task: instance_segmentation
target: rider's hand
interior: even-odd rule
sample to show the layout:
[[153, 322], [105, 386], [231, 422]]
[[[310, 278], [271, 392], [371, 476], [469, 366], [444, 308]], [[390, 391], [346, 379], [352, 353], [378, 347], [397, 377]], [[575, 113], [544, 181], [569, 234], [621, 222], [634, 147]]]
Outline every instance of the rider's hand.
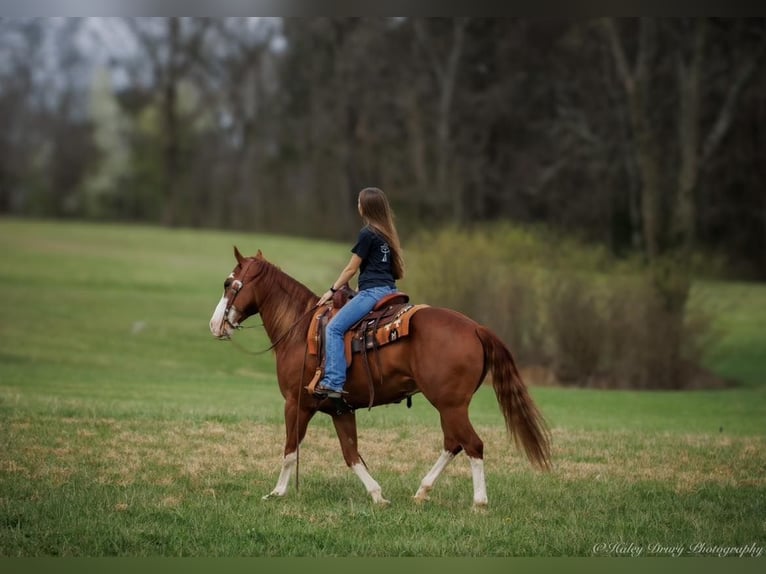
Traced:
[[323, 305], [332, 298], [333, 294], [332, 290], [327, 290], [321, 297], [317, 303], [317, 307], [319, 307]]

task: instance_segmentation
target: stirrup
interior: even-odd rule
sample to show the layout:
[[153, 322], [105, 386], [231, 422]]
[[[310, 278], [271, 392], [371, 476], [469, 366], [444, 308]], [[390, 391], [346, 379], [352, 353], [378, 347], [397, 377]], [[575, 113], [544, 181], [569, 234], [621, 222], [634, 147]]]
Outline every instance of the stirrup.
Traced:
[[319, 384], [315, 386], [313, 392], [314, 396], [319, 397], [336, 399], [340, 399], [344, 395], [348, 394], [348, 392], [344, 390], [339, 391], [334, 389], [327, 388]]

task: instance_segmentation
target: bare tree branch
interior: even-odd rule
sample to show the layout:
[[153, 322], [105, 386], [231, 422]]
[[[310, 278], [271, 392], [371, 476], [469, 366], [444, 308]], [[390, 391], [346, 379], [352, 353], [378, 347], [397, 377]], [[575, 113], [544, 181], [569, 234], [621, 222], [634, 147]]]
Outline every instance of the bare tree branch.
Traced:
[[726, 98], [709, 133], [705, 139], [701, 154], [702, 165], [706, 164], [715, 152], [728, 131], [732, 123], [737, 102], [742, 91], [758, 67], [766, 52], [766, 35], [764, 35], [757, 49], [750, 58], [746, 59], [739, 68], [727, 93]]
[[627, 93], [633, 93], [635, 84], [634, 77], [630, 70], [625, 52], [617, 30], [614, 18], [604, 18], [600, 21], [605, 33], [614, 58], [618, 74]]
[[438, 80], [441, 82], [444, 75], [444, 68], [442, 63], [436, 55], [432, 45], [431, 39], [424, 25], [424, 20], [421, 18], [415, 18], [413, 21], [413, 27], [418, 45], [423, 49]]

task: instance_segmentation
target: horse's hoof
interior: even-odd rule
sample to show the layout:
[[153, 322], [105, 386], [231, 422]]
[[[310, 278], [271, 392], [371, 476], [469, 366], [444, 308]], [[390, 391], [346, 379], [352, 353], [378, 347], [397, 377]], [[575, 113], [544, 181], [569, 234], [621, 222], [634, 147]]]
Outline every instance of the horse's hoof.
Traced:
[[429, 495], [431, 488], [430, 486], [422, 486], [422, 484], [413, 497], [414, 501], [417, 503], [423, 503], [431, 499], [430, 498]]
[[269, 493], [263, 496], [262, 496], [261, 500], [268, 500], [282, 497], [284, 494], [279, 493], [275, 491], [273, 491]]
[[473, 506], [472, 507], [472, 511], [478, 513], [483, 513], [487, 512], [488, 508], [488, 503], [485, 501], [481, 502], [474, 502]]

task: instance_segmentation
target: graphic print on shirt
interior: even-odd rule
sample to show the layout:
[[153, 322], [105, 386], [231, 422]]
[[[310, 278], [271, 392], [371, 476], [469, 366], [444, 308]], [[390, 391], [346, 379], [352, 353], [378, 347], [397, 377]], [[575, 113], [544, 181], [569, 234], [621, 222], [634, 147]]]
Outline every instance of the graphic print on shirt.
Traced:
[[388, 260], [388, 254], [390, 253], [390, 249], [388, 244], [387, 243], [383, 243], [380, 248], [382, 253], [383, 253], [383, 257], [382, 262], [387, 262]]

